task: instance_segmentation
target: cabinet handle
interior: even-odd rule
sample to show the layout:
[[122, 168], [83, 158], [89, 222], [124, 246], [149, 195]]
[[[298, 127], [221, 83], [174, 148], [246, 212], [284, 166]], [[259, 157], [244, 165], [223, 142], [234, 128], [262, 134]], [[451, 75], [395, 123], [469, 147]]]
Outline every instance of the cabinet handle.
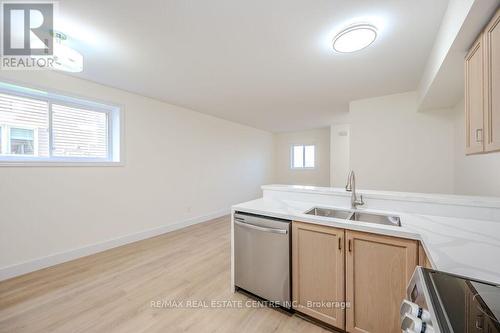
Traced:
[[477, 315], [476, 317], [475, 326], [477, 329], [482, 330], [483, 330], [484, 326], [484, 316], [482, 315]]
[[341, 250], [342, 248], [342, 243], [341, 245], [342, 239], [340, 236], [338, 239], [338, 249]]
[[350, 239], [348, 242], [348, 248], [349, 252], [352, 252], [352, 243]]
[[476, 142], [482, 142], [483, 140], [483, 129], [476, 129]]

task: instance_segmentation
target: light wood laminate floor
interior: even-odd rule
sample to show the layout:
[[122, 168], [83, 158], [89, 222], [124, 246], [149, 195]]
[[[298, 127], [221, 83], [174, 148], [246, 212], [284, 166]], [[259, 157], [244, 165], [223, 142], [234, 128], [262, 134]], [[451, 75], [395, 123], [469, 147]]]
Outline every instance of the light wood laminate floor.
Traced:
[[162, 307], [156, 308], [151, 305], [152, 300], [192, 301], [192, 306], [210, 305], [212, 301], [240, 301], [244, 303], [251, 298], [239, 293], [233, 294], [230, 289], [230, 225], [229, 216], [218, 219], [79, 259], [12, 279], [0, 283], [0, 332], [206, 332], [328, 332], [321, 328], [300, 318], [269, 308], [234, 308], [177, 307], [179, 303], [164, 303]]

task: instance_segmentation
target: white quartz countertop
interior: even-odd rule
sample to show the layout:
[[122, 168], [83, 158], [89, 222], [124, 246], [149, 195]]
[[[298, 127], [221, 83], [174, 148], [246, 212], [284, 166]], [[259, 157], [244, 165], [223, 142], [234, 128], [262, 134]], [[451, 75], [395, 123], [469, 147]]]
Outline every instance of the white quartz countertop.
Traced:
[[328, 207], [323, 204], [266, 198], [262, 198], [232, 206], [233, 211], [238, 211], [280, 218], [318, 224], [347, 229], [420, 240], [430, 261], [436, 269], [486, 281], [500, 284], [500, 222], [492, 221], [424, 215], [365, 209], [357, 209], [361, 211], [376, 212], [398, 215], [401, 219], [401, 227], [374, 224], [370, 223], [356, 222], [303, 214], [308, 210], [317, 206], [328, 208], [349, 209], [345, 207]]

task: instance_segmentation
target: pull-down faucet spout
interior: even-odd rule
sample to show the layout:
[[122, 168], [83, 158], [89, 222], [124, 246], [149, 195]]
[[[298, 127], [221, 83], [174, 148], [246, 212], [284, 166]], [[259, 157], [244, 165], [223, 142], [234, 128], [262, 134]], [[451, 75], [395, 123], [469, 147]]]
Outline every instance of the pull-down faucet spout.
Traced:
[[364, 203], [362, 195], [361, 194], [359, 199], [358, 200], [356, 193], [356, 189], [355, 174], [353, 170], [351, 170], [348, 177], [347, 183], [345, 187], [346, 191], [351, 192], [352, 192], [351, 199], [351, 208], [356, 210], [357, 206], [364, 205]]

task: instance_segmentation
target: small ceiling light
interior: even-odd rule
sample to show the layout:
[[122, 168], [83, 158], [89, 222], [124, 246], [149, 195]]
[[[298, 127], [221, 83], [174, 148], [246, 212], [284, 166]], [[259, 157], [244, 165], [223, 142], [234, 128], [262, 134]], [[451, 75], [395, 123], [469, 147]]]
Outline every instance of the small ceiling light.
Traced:
[[63, 33], [56, 31], [54, 33], [55, 44], [54, 42], [54, 69], [67, 72], [71, 72], [75, 73], [83, 71], [83, 56], [79, 52], [68, 46], [65, 43], [68, 37]]
[[353, 25], [343, 30], [338, 34], [337, 34], [333, 40], [333, 47], [335, 51], [342, 53], [348, 53], [358, 51], [363, 49], [367, 47], [374, 42], [377, 36], [377, 30], [374, 26], [367, 24], [356, 24], [358, 25]]

